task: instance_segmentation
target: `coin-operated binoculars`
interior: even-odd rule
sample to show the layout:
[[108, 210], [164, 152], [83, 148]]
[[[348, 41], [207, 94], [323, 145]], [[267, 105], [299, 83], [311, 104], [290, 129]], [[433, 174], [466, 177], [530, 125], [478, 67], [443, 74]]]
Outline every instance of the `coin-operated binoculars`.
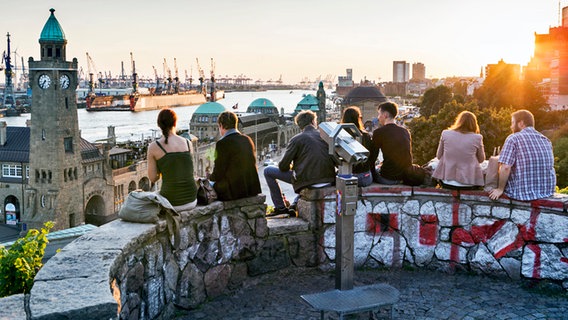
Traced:
[[336, 289], [343, 290], [349, 290], [353, 288], [354, 252], [354, 217], [357, 208], [358, 192], [357, 186], [358, 182], [357, 177], [352, 176], [352, 166], [358, 163], [365, 162], [369, 155], [369, 151], [355, 138], [363, 136], [354, 124], [338, 124], [334, 122], [322, 122], [319, 125], [320, 136], [329, 144], [329, 154], [334, 156], [339, 165], [339, 170], [336, 179], [336, 197], [337, 207], [336, 230]]

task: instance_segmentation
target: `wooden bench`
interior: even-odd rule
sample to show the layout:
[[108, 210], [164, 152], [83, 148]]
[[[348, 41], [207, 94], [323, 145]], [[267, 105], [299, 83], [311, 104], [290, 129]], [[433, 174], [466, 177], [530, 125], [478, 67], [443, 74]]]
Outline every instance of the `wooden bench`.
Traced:
[[394, 312], [393, 306], [399, 299], [399, 291], [388, 284], [381, 283], [366, 286], [356, 287], [350, 290], [337, 290], [304, 295], [300, 297], [313, 308], [321, 312], [321, 319], [323, 320], [325, 311], [331, 311], [339, 313], [339, 319], [343, 319], [344, 315], [369, 311], [371, 319], [373, 316], [373, 312], [378, 310], [383, 307], [390, 307], [390, 317], [392, 320]]

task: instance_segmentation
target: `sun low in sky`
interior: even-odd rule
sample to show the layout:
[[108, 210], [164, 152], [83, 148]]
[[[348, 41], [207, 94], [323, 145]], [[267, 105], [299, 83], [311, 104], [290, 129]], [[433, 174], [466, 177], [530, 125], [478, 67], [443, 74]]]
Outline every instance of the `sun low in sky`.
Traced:
[[[182, 80], [185, 72], [197, 78], [196, 57], [208, 77], [210, 70], [210, 59], [214, 59], [216, 76], [245, 75], [253, 79], [276, 80], [281, 76], [286, 84], [328, 75], [344, 75], [346, 68], [353, 68], [354, 80], [392, 81], [392, 60], [405, 60], [410, 63], [419, 62], [425, 64], [427, 77], [436, 78], [451, 76], [478, 76], [482, 67], [503, 60], [508, 63], [526, 65], [534, 51], [534, 33], [548, 33], [549, 27], [559, 26], [559, 7], [568, 4], [550, 0], [358, 0], [346, 1], [324, 0], [265, 0], [167, 1], [101, 0], [97, 1], [53, 0], [12, 1], [0, 22], [0, 33], [10, 33], [17, 66], [21, 67], [21, 56], [26, 64], [29, 56], [39, 59], [39, 36], [52, 8], [67, 37], [67, 58], [76, 57], [86, 73], [86, 51], [91, 56], [98, 71], [120, 75], [122, 61], [126, 73], [130, 73], [130, 51], [135, 59], [138, 73], [144, 77], [153, 77], [153, 65], [161, 74], [164, 58], [172, 69], [174, 57]], [[0, 43], [0, 48], [6, 50], [5, 36]]]

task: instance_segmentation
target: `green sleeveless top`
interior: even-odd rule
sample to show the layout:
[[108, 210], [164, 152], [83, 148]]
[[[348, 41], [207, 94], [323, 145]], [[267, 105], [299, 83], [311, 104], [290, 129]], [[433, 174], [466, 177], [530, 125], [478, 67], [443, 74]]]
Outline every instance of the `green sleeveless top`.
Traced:
[[[174, 152], [168, 153], [157, 140], [156, 143], [166, 154], [157, 161], [157, 167], [162, 176], [162, 185], [160, 190], [160, 194], [168, 199], [173, 206], [178, 206], [193, 202], [196, 199], [197, 189], [194, 177], [193, 161], [191, 151], [179, 152]], [[187, 141], [189, 151], [190, 150], [189, 141]]]

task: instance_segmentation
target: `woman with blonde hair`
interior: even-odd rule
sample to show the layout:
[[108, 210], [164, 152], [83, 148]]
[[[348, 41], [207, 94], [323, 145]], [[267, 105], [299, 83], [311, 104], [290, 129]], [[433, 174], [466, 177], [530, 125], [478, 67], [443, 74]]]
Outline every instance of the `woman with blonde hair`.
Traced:
[[442, 132], [437, 152], [437, 156], [439, 162], [432, 176], [434, 178], [440, 180], [443, 187], [453, 189], [477, 189], [484, 185], [484, 179], [480, 165], [485, 159], [485, 154], [482, 135], [480, 134], [476, 116], [472, 112], [466, 111], [462, 111], [457, 117], [453, 125]]
[[[345, 109], [342, 116], [341, 123], [353, 123], [358, 128], [362, 135], [361, 141], [363, 146], [369, 150], [370, 150], [371, 146], [371, 138], [370, 134], [366, 131], [362, 123], [362, 118], [361, 113], [359, 108], [355, 106], [352, 106]], [[373, 177], [371, 171], [373, 166], [369, 160], [365, 161], [365, 162], [353, 165], [352, 170], [353, 175], [358, 178], [358, 187], [364, 187], [370, 185], [373, 181]]]

